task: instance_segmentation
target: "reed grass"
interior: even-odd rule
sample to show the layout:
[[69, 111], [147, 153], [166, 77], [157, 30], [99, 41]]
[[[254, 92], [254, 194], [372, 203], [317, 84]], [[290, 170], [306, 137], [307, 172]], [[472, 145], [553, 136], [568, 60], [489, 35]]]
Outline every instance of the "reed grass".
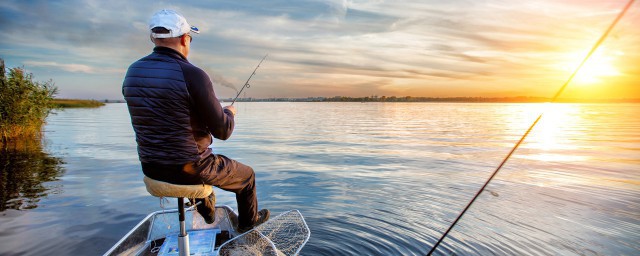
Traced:
[[33, 74], [25, 72], [23, 68], [18, 67], [5, 69], [4, 61], [0, 58], [0, 133], [1, 139], [0, 143], [4, 145], [7, 141], [24, 138], [35, 137], [40, 137], [41, 131], [47, 117], [55, 106], [52, 101], [54, 96], [57, 92], [57, 88], [51, 80], [44, 82], [37, 82], [33, 80]]

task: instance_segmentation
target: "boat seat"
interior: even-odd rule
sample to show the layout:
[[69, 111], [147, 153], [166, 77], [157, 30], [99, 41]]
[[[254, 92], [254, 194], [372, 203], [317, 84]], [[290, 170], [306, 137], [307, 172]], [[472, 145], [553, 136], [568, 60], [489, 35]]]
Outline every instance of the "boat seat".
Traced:
[[144, 180], [147, 191], [152, 195], [158, 197], [193, 198], [205, 198], [213, 193], [213, 186], [204, 184], [192, 185], [178, 185], [152, 179], [146, 176], [145, 175]]
[[190, 256], [189, 239], [185, 222], [184, 198], [205, 198], [213, 193], [213, 186], [204, 184], [194, 185], [178, 185], [156, 180], [145, 176], [143, 180], [146, 186], [147, 191], [152, 195], [158, 197], [176, 197], [178, 200], [178, 213], [180, 228], [178, 238], [179, 256]]

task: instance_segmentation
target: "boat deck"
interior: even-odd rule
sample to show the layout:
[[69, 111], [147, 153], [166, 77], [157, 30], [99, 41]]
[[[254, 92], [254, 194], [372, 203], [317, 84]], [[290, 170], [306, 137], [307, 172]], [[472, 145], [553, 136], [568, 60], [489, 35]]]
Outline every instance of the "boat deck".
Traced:
[[[172, 235], [177, 235], [179, 232], [178, 209], [158, 211], [150, 214], [137, 225], [104, 255], [158, 255], [166, 238]], [[185, 214], [186, 220], [185, 220], [187, 232], [202, 230], [216, 230], [215, 247], [211, 254], [223, 243], [228, 240], [240, 234], [233, 228], [237, 226], [237, 215], [229, 206], [216, 206], [216, 220], [211, 224], [206, 224], [201, 216], [192, 208], [186, 210]]]

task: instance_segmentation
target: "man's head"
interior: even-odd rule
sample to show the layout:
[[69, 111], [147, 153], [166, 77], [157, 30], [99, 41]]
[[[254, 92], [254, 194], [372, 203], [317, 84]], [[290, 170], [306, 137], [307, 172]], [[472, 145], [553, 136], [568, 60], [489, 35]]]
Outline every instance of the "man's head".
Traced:
[[157, 46], [162, 46], [171, 48], [181, 53], [187, 58], [188, 55], [192, 38], [190, 32], [199, 33], [197, 28], [189, 25], [184, 17], [172, 10], [161, 10], [153, 15], [149, 23], [149, 28], [151, 32], [150, 37], [152, 42]]

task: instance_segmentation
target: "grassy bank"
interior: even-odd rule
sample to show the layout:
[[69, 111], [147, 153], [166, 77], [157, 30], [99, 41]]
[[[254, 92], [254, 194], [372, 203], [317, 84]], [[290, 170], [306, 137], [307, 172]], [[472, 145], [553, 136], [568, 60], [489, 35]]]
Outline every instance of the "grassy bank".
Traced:
[[53, 106], [57, 108], [93, 108], [100, 107], [105, 105], [105, 103], [95, 100], [91, 100], [71, 99], [53, 99], [52, 102]]

